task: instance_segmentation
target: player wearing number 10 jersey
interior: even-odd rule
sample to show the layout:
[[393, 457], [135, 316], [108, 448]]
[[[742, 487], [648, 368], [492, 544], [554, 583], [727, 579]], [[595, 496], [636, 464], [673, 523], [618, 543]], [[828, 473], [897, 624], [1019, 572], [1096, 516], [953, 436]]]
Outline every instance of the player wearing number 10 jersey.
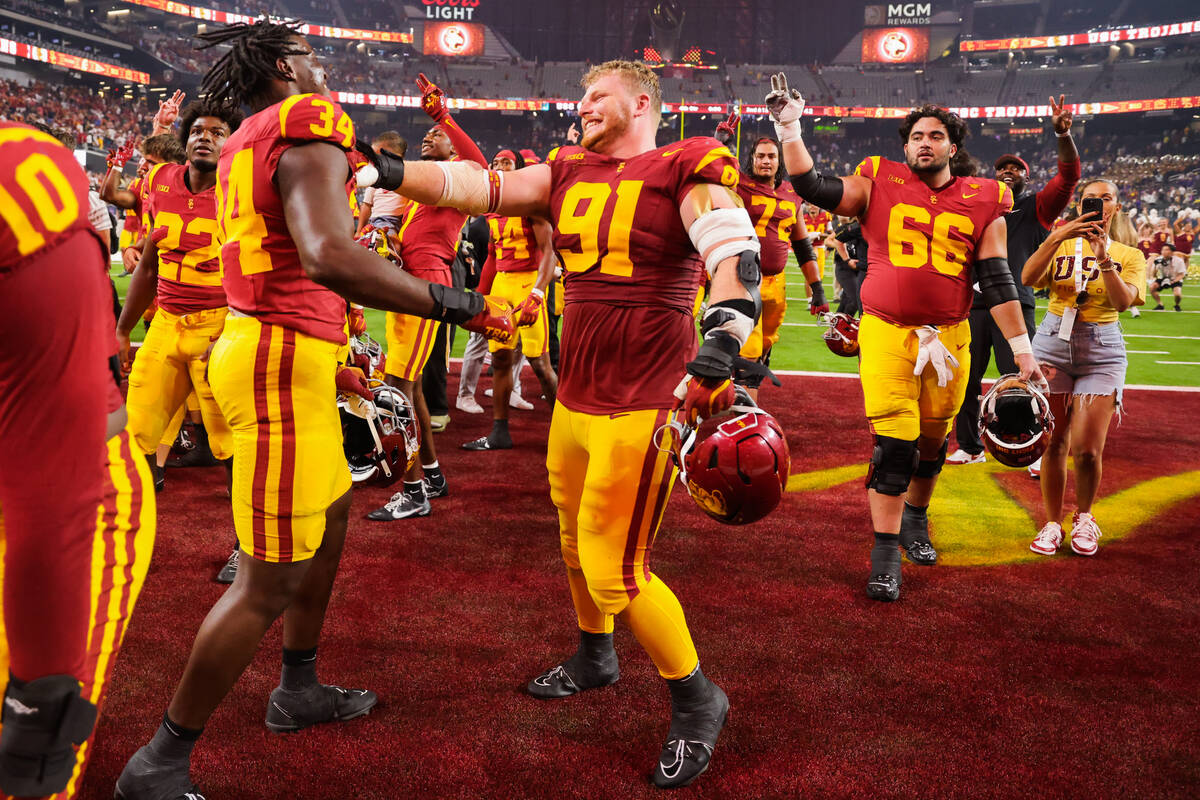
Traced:
[[876, 439], [867, 484], [875, 536], [867, 594], [874, 600], [897, 600], [901, 582], [899, 544], [916, 564], [935, 564], [936, 554], [929, 539], [926, 510], [945, 457], [949, 431], [962, 402], [969, 371], [970, 328], [967, 320], [976, 281], [997, 325], [1012, 346], [1023, 377], [1042, 378], [1032, 355], [1016, 289], [1008, 264], [1004, 215], [1012, 208], [1011, 190], [993, 179], [951, 176], [949, 162], [963, 144], [967, 129], [959, 117], [939, 107], [927, 105], [908, 113], [899, 129], [906, 163], [871, 157], [861, 163], [853, 176], [835, 179], [819, 174], [801, 138], [802, 99], [778, 74], [766, 99], [784, 146], [785, 161], [797, 192], [807, 201], [838, 214], [860, 216], [869, 251], [869, 270], [862, 288], [864, 314], [859, 331], [860, 367], [866, 414]]
[[353, 121], [329, 98], [324, 69], [309, 44], [293, 27], [265, 22], [227, 26], [199, 36], [206, 44], [231, 46], [205, 77], [203, 89], [210, 103], [249, 106], [254, 112], [225, 143], [217, 167], [217, 200], [223, 279], [230, 313], [209, 362], [212, 390], [234, 436], [233, 512], [241, 554], [236, 580], [203, 621], [182, 678], [156, 734], [127, 763], [117, 783], [116, 796], [128, 800], [180, 798], [196, 791], [189, 778], [190, 752], [205, 723], [253, 657], [266, 630], [282, 615], [283, 666], [281, 680], [267, 704], [266, 725], [273, 732], [295, 731], [319, 723], [347, 720], [368, 713], [378, 700], [373, 692], [322, 685], [316, 676], [316, 650], [345, 537], [351, 494], [336, 398], [337, 353], [346, 342], [346, 299], [377, 308], [424, 315], [495, 335], [512, 335], [511, 317], [484, 298], [412, 278], [355, 243], [348, 197], [352, 187]]
[[[559, 387], [550, 430], [547, 459], [551, 497], [558, 510], [561, 548], [580, 634], [577, 653], [529, 682], [528, 691], [538, 698], [560, 698], [615, 682], [620, 674], [611, 636], [616, 615], [622, 615], [667, 682], [672, 700], [672, 722], [652, 779], [659, 787], [685, 786], [707, 768], [728, 709], [728, 698], [703, 673], [678, 599], [650, 569], [649, 557], [675, 474], [670, 455], [654, 446], [654, 431], [665, 423], [678, 395], [690, 421], [726, 408], [733, 402], [732, 361], [752, 330], [757, 314], [758, 240], [748, 214], [737, 204], [738, 167], [729, 150], [712, 138], [694, 138], [655, 148], [661, 98], [657, 76], [642, 64], [614, 60], [593, 68], [584, 78], [582, 147], [562, 147], [550, 161], [512, 172], [478, 170], [464, 164], [385, 161], [378, 170], [383, 184], [417, 200], [451, 205], [469, 212], [541, 217], [552, 223], [554, 246], [565, 266], [565, 296]], [[697, 352], [692, 307], [701, 268], [711, 274], [710, 307], [702, 324], [705, 341]]]

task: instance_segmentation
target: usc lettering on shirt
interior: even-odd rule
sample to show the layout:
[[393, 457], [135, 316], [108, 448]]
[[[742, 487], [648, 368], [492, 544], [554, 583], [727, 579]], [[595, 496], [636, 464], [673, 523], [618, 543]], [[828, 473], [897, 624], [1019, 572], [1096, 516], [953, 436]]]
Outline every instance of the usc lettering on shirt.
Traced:
[[860, 163], [854, 173], [870, 180], [873, 185], [867, 210], [862, 217], [863, 235], [869, 245], [868, 272], [860, 290], [864, 311], [899, 326], [956, 324], [968, 316], [973, 297], [973, 265], [978, 244], [987, 226], [1013, 208], [1013, 195], [1007, 185], [992, 179], [976, 177], [952, 178], [945, 186], [931, 190], [906, 165], [873, 155]]
[[703, 268], [678, 212], [685, 195], [697, 184], [716, 183], [736, 191], [739, 181], [738, 164], [728, 149], [710, 137], [695, 137], [622, 160], [573, 146], [558, 147], [547, 160], [551, 170], [551, 211], [554, 247], [563, 262], [565, 305], [560, 361], [559, 401], [572, 410], [595, 414], [672, 406], [674, 388], [697, 347], [697, 334], [691, 311]]
[[488, 214], [487, 218], [491, 236], [491, 246], [495, 254], [495, 264], [497, 272], [518, 272], [535, 271], [540, 263], [542, 255], [534, 234], [532, 221], [528, 217], [506, 216]]
[[[267, 323], [283, 326], [336, 344], [346, 344], [345, 326], [346, 300], [307, 278], [285, 219], [281, 196], [274, 179], [280, 158], [288, 148], [313, 142], [327, 142], [348, 153], [353, 151], [355, 136], [353, 122], [332, 99], [316, 94], [294, 95], [249, 117], [226, 142], [219, 160], [216, 195], [221, 247], [222, 283], [230, 307]], [[345, 217], [347, 236], [353, 227], [348, 198], [354, 187], [351, 166], [347, 157], [346, 184], [347, 204], [328, 211]]]
[[52, 136], [20, 123], [0, 122], [0, 162], [5, 166], [0, 171], [0, 216], [4, 223], [0, 228], [0, 274], [15, 269], [24, 262], [53, 247], [81, 231], [91, 232], [104, 254], [107, 264], [108, 242], [89, 223], [88, 179], [71, 152]]
[[[1074, 276], [1075, 264], [1076, 239], [1068, 239], [1056, 249], [1047, 274], [1035, 284], [1035, 288], [1049, 288], [1051, 293], [1048, 312], [1061, 316], [1067, 307], [1074, 306], [1078, 293]], [[1082, 240], [1082, 270], [1085, 276], [1085, 287], [1089, 298], [1079, 307], [1078, 318], [1084, 322], [1101, 323], [1116, 322], [1119, 316], [1108, 295], [1090, 243]], [[1143, 305], [1146, 289], [1147, 262], [1140, 250], [1111, 240], [1107, 245], [1108, 253], [1123, 281], [1135, 287], [1137, 295], [1134, 305]]]
[[760, 260], [762, 274], [767, 276], [780, 274], [785, 268], [792, 241], [807, 238], [806, 229], [798, 224], [798, 209], [802, 201], [786, 181], [776, 188], [772, 182], [762, 182], [750, 176], [743, 175], [738, 183], [737, 192], [751, 218], [761, 245]]
[[226, 298], [222, 286], [215, 189], [193, 193], [186, 183], [187, 165], [168, 164], [156, 171], [148, 192], [146, 215], [150, 240], [154, 241], [158, 254], [158, 304], [173, 314], [184, 314], [226, 306]]

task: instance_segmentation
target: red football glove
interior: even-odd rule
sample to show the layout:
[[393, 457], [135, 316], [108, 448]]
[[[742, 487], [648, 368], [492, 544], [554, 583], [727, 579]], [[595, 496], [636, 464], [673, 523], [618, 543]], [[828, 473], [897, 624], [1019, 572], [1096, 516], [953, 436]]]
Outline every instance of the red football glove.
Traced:
[[122, 169], [132, 156], [135, 148], [135, 139], [130, 136], [121, 147], [114, 151], [109, 151], [107, 161], [107, 165], [109, 169], [115, 168]]
[[424, 73], [419, 73], [416, 83], [422, 94], [421, 107], [430, 118], [436, 123], [441, 123], [449, 119], [449, 113], [445, 92], [435, 84], [428, 80]]
[[682, 410], [687, 425], [695, 426], [700, 420], [721, 412], [732, 406], [735, 399], [735, 390], [731, 378], [720, 379], [700, 377], [687, 374], [677, 387], [674, 394], [676, 398], [675, 410]]
[[539, 313], [544, 305], [544, 292], [534, 287], [529, 294], [516, 309], [516, 325], [521, 326], [527, 326], [535, 324], [539, 317]]
[[335, 379], [335, 385], [339, 391], [348, 394], [355, 394], [370, 402], [374, 402], [374, 398], [362, 370], [356, 367], [340, 366]]
[[830, 307], [825, 295], [823, 287], [819, 281], [816, 281], [810, 284], [812, 294], [809, 307], [810, 314], [815, 316], [829, 312]]
[[736, 130], [740, 121], [740, 114], [736, 111], [731, 111], [726, 120], [718, 124], [716, 130], [714, 137], [723, 144], [727, 145], [736, 138]]
[[360, 336], [367, 331], [367, 326], [362, 306], [350, 305], [347, 316], [349, 325], [349, 332], [351, 336], [356, 337]]
[[491, 340], [508, 343], [514, 340], [516, 333], [516, 327], [513, 307], [504, 299], [490, 295], [484, 295], [485, 306], [483, 310], [461, 325], [466, 331], [479, 333]]

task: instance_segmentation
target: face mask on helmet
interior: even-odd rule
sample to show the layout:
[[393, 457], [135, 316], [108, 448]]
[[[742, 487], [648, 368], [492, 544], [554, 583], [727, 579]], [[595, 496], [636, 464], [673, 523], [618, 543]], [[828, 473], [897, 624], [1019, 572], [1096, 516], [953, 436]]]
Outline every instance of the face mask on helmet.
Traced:
[[360, 336], [350, 338], [351, 352], [349, 360], [350, 365], [360, 368], [368, 378], [384, 371], [386, 357], [379, 342], [375, 341], [365, 333]]
[[362, 246], [376, 253], [396, 265], [402, 267], [403, 261], [395, 241], [387, 230], [378, 229], [369, 225], [363, 229], [362, 235], [357, 238], [356, 242]]
[[1005, 375], [998, 379], [982, 399], [979, 423], [981, 438], [986, 448], [998, 462], [1010, 467], [1026, 467], [1041, 458], [1047, 447], [1055, 423], [1047, 398], [1039, 388], [1016, 375]]
[[412, 405], [401, 391], [376, 381], [370, 381], [374, 402], [370, 403], [357, 395], [339, 394], [338, 404], [343, 426], [344, 450], [354, 484], [388, 486], [400, 478], [415, 462], [419, 446], [419, 433]]
[[823, 338], [829, 350], [838, 356], [851, 357], [857, 356], [859, 351], [858, 336], [859, 322], [855, 318], [843, 313], [823, 315], [822, 321], [829, 326], [823, 334]]
[[[656, 433], [656, 442], [660, 447], [669, 446], [680, 472], [680, 479], [695, 503], [712, 518], [727, 524], [747, 524], [766, 517], [780, 503], [790, 471], [790, 457], [784, 433], [774, 418], [754, 405], [747, 395], [739, 391], [738, 401], [729, 410], [705, 419], [695, 430], [678, 422], [669, 423]], [[670, 445], [664, 445], [663, 438], [671, 436]]]

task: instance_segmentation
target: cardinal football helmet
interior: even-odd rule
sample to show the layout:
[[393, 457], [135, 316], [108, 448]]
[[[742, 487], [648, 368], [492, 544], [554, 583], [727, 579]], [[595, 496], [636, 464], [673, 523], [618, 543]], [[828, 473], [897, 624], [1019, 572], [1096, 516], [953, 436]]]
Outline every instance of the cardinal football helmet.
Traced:
[[339, 393], [338, 404], [343, 425], [344, 450], [354, 483], [387, 486], [395, 482], [415, 463], [419, 447], [419, 431], [413, 406], [401, 391], [378, 381], [369, 381], [374, 399], [372, 404], [356, 394]]
[[858, 335], [859, 323], [857, 319], [847, 314], [838, 313], [824, 315], [822, 319], [828, 326], [827, 330], [822, 334], [828, 348], [836, 355], [847, 357], [857, 356], [859, 351]]
[[374, 252], [398, 266], [403, 266], [403, 260], [398, 249], [397, 243], [388, 230], [367, 225], [360, 236], [355, 240], [358, 244]]
[[986, 448], [1000, 463], [1010, 467], [1027, 467], [1042, 457], [1054, 427], [1054, 418], [1044, 391], [1017, 375], [1011, 374], [1000, 377], [982, 398], [979, 422], [981, 437]]
[[378, 342], [365, 333], [360, 336], [350, 338], [351, 353], [346, 362], [351, 366], [358, 367], [369, 378], [381, 376], [384, 372], [386, 357], [379, 342]]
[[785, 436], [776, 420], [769, 414], [756, 406], [743, 391], [739, 391], [735, 406], [705, 419], [694, 430], [677, 421], [659, 430], [658, 442], [663, 447], [661, 436], [672, 436], [670, 447], [680, 471], [681, 481], [696, 504], [712, 518], [727, 524], [746, 524], [764, 518], [780, 503], [790, 471], [790, 456]]

